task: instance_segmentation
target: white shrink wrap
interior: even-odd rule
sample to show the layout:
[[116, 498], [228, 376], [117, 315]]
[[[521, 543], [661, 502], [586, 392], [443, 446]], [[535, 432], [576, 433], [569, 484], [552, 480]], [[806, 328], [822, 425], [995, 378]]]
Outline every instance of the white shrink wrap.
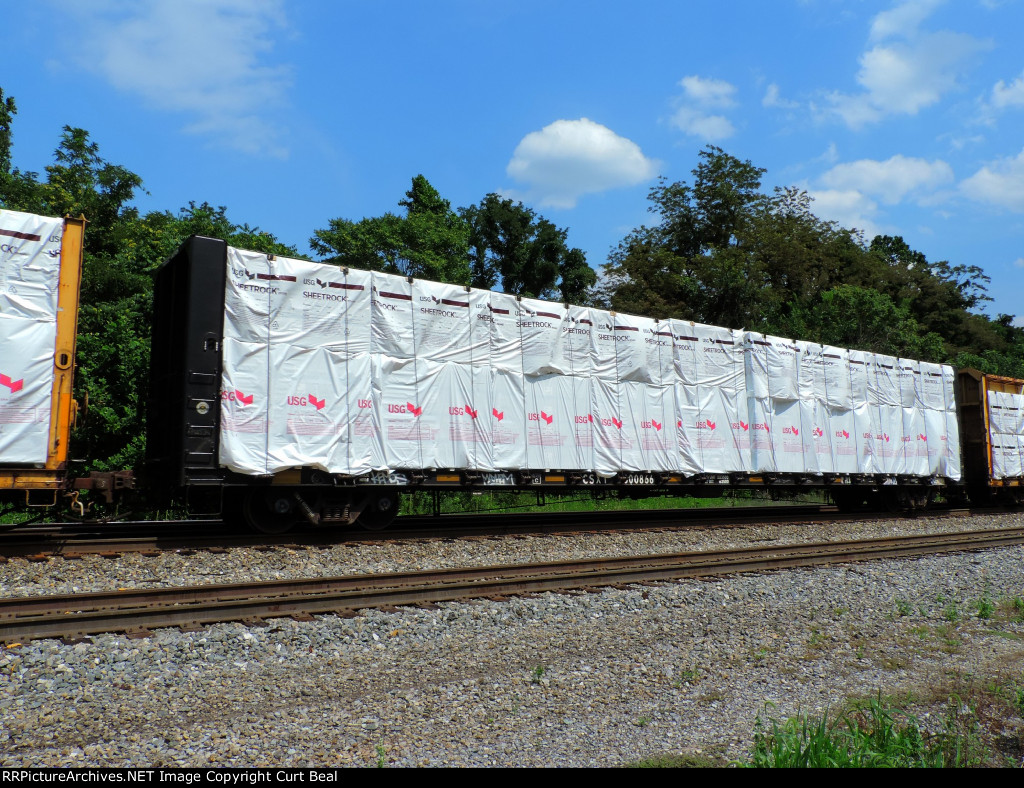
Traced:
[[925, 411], [918, 408], [905, 408], [903, 410], [903, 433], [902, 444], [904, 455], [904, 473], [916, 476], [928, 476], [928, 471], [927, 430], [928, 426], [925, 417]]
[[829, 408], [830, 440], [833, 466], [831, 470], [837, 473], [857, 474], [861, 473], [860, 444], [858, 437], [855, 410], [843, 408]]
[[442, 425], [436, 417], [436, 413], [425, 409], [415, 358], [399, 358], [374, 354], [371, 363], [371, 374], [375, 398], [374, 405], [379, 414], [384, 461], [388, 469], [415, 468], [426, 468], [424, 452], [435, 442]]
[[368, 272], [342, 268], [286, 258], [277, 258], [270, 263], [281, 298], [273, 299], [274, 312], [271, 318], [271, 342], [276, 345], [283, 344], [298, 348], [328, 348], [349, 356], [369, 354], [371, 348], [370, 319], [372, 288], [372, 275]]
[[513, 372], [498, 368], [492, 368], [491, 373], [490, 417], [488, 424], [491, 440], [491, 462], [496, 470], [521, 470], [528, 469], [526, 443], [527, 425], [525, 385], [522, 372]]
[[747, 331], [744, 335], [744, 351], [747, 377], [748, 395], [760, 399], [769, 398], [777, 400], [793, 401], [799, 399], [800, 359], [800, 348], [791, 340]]
[[946, 432], [946, 413], [944, 409], [925, 409], [923, 413], [926, 429], [924, 434], [927, 439], [925, 443], [927, 456], [927, 475], [941, 475], [945, 460], [946, 442], [945, 438]]
[[825, 391], [825, 401], [831, 409], [853, 410], [854, 402], [850, 364], [850, 351], [832, 346], [822, 346], [821, 363], [823, 372]]
[[283, 469], [306, 466], [333, 472], [332, 457], [340, 447], [342, 457], [347, 454], [340, 445], [348, 440], [348, 403], [344, 386], [347, 376], [344, 357], [327, 349], [278, 344], [270, 346], [269, 355], [272, 373], [268, 408], [267, 471], [273, 473]]
[[591, 360], [592, 330], [593, 322], [590, 309], [576, 306], [568, 306], [564, 311], [561, 328], [550, 350], [549, 366], [553, 372], [585, 378], [589, 378], [591, 374]]
[[[529, 468], [577, 470], [584, 469], [589, 458], [581, 455], [581, 448], [576, 445], [576, 419], [577, 379], [567, 376], [552, 374], [525, 376], [527, 461]], [[587, 386], [584, 380], [578, 388]]]
[[921, 398], [917, 406], [926, 410], [942, 411], [946, 410], [942, 370], [940, 365], [926, 362], [920, 362], [921, 380]]
[[371, 326], [371, 351], [375, 356], [385, 356], [395, 359], [412, 359], [416, 353], [413, 285], [407, 278], [373, 271], [372, 277]]
[[900, 386], [900, 374], [899, 361], [896, 357], [881, 355], [874, 355], [872, 367], [873, 373], [873, 382], [869, 372], [869, 403], [892, 406], [902, 406], [903, 402]]
[[675, 425], [675, 387], [647, 385], [631, 381], [620, 383], [622, 432], [629, 436], [632, 445], [627, 449], [624, 445], [622, 453], [623, 471], [680, 471], [680, 462], [675, 456], [677, 444]]
[[0, 314], [0, 420], [0, 464], [34, 464], [45, 463], [48, 453], [55, 332], [55, 323]]
[[750, 470], [750, 427], [747, 409], [742, 332], [673, 319], [669, 324], [673, 335], [674, 360], [676, 375], [676, 399], [679, 416], [677, 420], [680, 470], [686, 474], [740, 472]]
[[652, 343], [658, 330], [658, 324], [652, 319], [617, 313], [612, 316], [615, 345], [617, 374], [619, 381], [649, 384], [657, 382], [662, 373], [659, 352], [661, 346]]
[[220, 419], [220, 444], [219, 457], [221, 465], [235, 472], [253, 475], [265, 475], [270, 473], [268, 462], [268, 407], [270, 374], [268, 345], [264, 342], [245, 342], [225, 336], [222, 347], [223, 362]]
[[941, 439], [945, 445], [944, 462], [939, 470], [941, 475], [953, 480], [960, 480], [962, 473], [959, 427], [956, 410], [947, 410], [945, 414], [946, 430]]
[[488, 308], [490, 331], [489, 356], [491, 368], [521, 377], [523, 373], [522, 330], [520, 326], [519, 303], [515, 297], [501, 293], [490, 293]]
[[449, 362], [469, 365], [486, 360], [489, 354], [489, 333], [486, 329], [486, 324], [479, 324], [474, 318], [489, 301], [489, 293], [457, 286], [417, 280], [413, 283], [415, 352], [418, 358], [438, 362]]
[[672, 320], [669, 325], [673, 334], [675, 367], [678, 383], [686, 389], [712, 387], [726, 391], [732, 395], [746, 392], [743, 345], [743, 332], [684, 321]]
[[902, 446], [903, 438], [903, 408], [897, 405], [882, 404], [877, 407], [877, 416], [876, 447], [882, 473], [891, 475], [904, 473], [905, 460]]
[[882, 462], [878, 445], [880, 441], [880, 432], [878, 428], [878, 406], [869, 404], [865, 402], [856, 406], [854, 410], [855, 437], [858, 461], [858, 473], [865, 474], [883, 473]]
[[642, 388], [643, 394], [643, 416], [638, 427], [640, 448], [645, 460], [646, 470], [666, 472], [682, 470], [681, 461], [677, 456], [678, 444], [675, 386], [646, 386]]
[[229, 247], [227, 252], [228, 270], [226, 279], [224, 337], [241, 342], [267, 344], [270, 340], [272, 299], [279, 301], [280, 284], [272, 279], [271, 263], [265, 254], [240, 250]]
[[990, 441], [992, 449], [992, 462], [993, 478], [998, 479], [1016, 478], [1022, 475], [1019, 439], [1021, 435], [1021, 396], [1013, 393], [989, 390], [987, 394]]
[[616, 339], [614, 327], [614, 316], [605, 310], [591, 309], [592, 326], [591, 341], [591, 375], [604, 381], [614, 383], [618, 381], [618, 375]]
[[633, 444], [628, 431], [623, 432], [626, 424], [622, 417], [619, 392], [620, 384], [594, 376], [591, 380], [591, 414], [593, 418], [593, 444], [594, 470], [599, 476], [609, 477], [615, 475], [623, 466], [623, 452], [633, 451]]
[[[55, 323], [63, 223], [61, 219], [43, 217], [21, 212], [0, 209], [0, 315], [10, 318], [16, 317]], [[50, 353], [54, 350], [51, 342]]]
[[774, 434], [775, 470], [788, 473], [804, 473], [817, 471], [817, 463], [812, 433], [813, 427], [813, 404], [798, 401], [772, 400], [771, 422]]
[[[480, 408], [473, 403], [473, 379], [471, 366], [417, 359], [418, 406], [423, 410], [416, 418], [421, 431], [429, 425], [431, 440], [422, 435], [421, 454], [423, 465], [417, 467], [452, 469], [461, 468], [477, 468], [478, 446], [487, 439], [484, 429], [485, 421], [480, 423]], [[484, 468], [490, 463], [485, 455], [482, 459]]]
[[553, 357], [553, 350], [557, 347], [566, 313], [564, 305], [523, 297], [517, 304], [515, 310], [522, 343], [522, 366], [523, 374], [531, 376], [558, 374], [561, 370]]
[[750, 440], [751, 470], [758, 472], [773, 472], [778, 470], [776, 459], [776, 447], [781, 448], [780, 436], [776, 433], [773, 421], [773, 410], [771, 406], [771, 400], [767, 398], [747, 397]]

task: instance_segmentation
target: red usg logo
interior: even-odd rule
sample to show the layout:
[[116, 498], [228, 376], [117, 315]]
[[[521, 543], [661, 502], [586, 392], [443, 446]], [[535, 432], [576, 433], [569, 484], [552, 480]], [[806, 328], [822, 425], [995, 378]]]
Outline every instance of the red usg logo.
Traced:
[[0, 384], [9, 388], [12, 394], [21, 390], [23, 387], [24, 380], [22, 379], [15, 381], [6, 375], [0, 373]]
[[624, 423], [620, 420], [614, 417], [612, 417], [612, 422], [617, 429], [621, 429], [623, 424]]
[[499, 412], [496, 408], [492, 408], [492, 415], [499, 421], [503, 420], [504, 415], [503, 411]]
[[468, 403], [465, 407], [467, 413], [471, 418], [475, 420], [478, 415], [478, 410], [472, 409]]
[[919, 440], [924, 441], [926, 442], [928, 439], [925, 435], [921, 434], [919, 434], [918, 437]]
[[415, 417], [419, 417], [422, 413], [423, 408], [407, 402], [406, 405], [408, 412], [412, 414]]
[[309, 404], [313, 405], [318, 411], [325, 407], [326, 401], [325, 399], [319, 399], [313, 394], [308, 394]]
[[547, 414], [543, 411], [541, 411], [541, 417], [548, 425], [552, 424], [554, 416]]
[[246, 395], [240, 391], [236, 389], [234, 393], [235, 393], [235, 399], [242, 405], [251, 405], [254, 400], [254, 394]]
[[824, 433], [819, 427], [815, 427], [812, 433], [815, 437], [819, 437], [817, 438], [823, 437]]

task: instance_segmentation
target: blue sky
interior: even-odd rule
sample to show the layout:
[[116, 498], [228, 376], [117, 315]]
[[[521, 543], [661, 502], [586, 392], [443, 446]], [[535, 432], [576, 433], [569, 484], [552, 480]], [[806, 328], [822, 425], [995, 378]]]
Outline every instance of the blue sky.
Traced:
[[989, 314], [1010, 313], [1024, 320], [1024, 0], [759, 0], [615, 2], [454, 0], [371, 2], [339, 0], [94, 0], [84, 2], [2, 0], [5, 35], [0, 55], [0, 87], [19, 104], [13, 140], [16, 166], [40, 172], [50, 161], [63, 124], [87, 128], [106, 159], [141, 174], [148, 192], [137, 201], [140, 209], [178, 209], [192, 200], [227, 206], [231, 219], [262, 227], [305, 252], [309, 236], [335, 216], [357, 219], [396, 209], [413, 176], [422, 172], [455, 207], [473, 204], [492, 190], [522, 200], [563, 228], [597, 268], [628, 231], [649, 219], [647, 193], [658, 177], [689, 180], [700, 149], [710, 143], [766, 169], [765, 187], [797, 185], [813, 195], [815, 213], [865, 232], [899, 234], [930, 259], [982, 267], [991, 278]]

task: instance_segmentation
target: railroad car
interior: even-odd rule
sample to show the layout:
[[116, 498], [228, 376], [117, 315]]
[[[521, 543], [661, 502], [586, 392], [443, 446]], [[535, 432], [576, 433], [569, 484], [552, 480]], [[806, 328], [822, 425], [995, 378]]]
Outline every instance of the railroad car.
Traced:
[[96, 490], [109, 501], [118, 490], [132, 485], [132, 473], [95, 473], [83, 478], [71, 478], [68, 467], [68, 442], [78, 414], [78, 404], [72, 396], [85, 221], [85, 217], [59, 219], [0, 209], [0, 510], [7, 505], [45, 510], [66, 499], [72, 510], [84, 516], [85, 508], [78, 491]]
[[974, 369], [963, 369], [958, 372], [958, 392], [965, 472], [964, 479], [970, 499], [978, 503], [994, 501], [1016, 504], [1024, 503], [1024, 380], [985, 374]]
[[682, 321], [653, 319], [232, 249], [221, 240], [194, 236], [157, 272], [148, 439], [150, 479], [169, 493], [183, 495], [193, 506], [240, 510], [253, 527], [273, 533], [300, 523], [385, 527], [395, 515], [402, 492], [449, 490], [582, 490], [638, 496], [671, 493], [711, 496], [733, 488], [785, 491], [822, 488], [844, 508], [875, 504], [902, 509], [926, 507], [939, 491], [962, 492], [955, 372], [949, 367]]

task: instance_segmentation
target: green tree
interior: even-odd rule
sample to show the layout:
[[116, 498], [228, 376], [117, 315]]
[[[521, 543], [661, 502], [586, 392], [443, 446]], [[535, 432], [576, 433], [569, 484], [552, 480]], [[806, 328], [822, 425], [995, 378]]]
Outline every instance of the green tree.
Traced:
[[321, 257], [323, 262], [465, 285], [471, 280], [468, 252], [469, 231], [465, 222], [440, 195], [424, 176], [417, 174], [400, 205], [407, 210], [404, 216], [388, 213], [381, 217], [365, 218], [357, 222], [341, 218], [331, 219], [327, 228], [316, 230], [310, 241], [311, 248]]
[[579, 304], [588, 301], [588, 291], [596, 281], [596, 272], [587, 264], [584, 253], [580, 249], [567, 247], [567, 230], [559, 228], [524, 205], [491, 192], [480, 203], [461, 210], [461, 215], [470, 228], [469, 247], [473, 286], [491, 290], [499, 284], [505, 293], [565, 301]]

